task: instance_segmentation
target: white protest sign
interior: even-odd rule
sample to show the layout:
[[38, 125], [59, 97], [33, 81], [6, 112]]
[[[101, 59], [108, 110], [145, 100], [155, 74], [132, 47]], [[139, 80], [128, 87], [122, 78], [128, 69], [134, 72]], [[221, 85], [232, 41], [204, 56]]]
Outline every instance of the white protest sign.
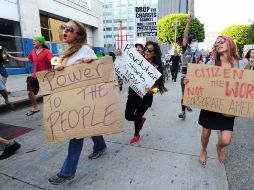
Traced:
[[244, 57], [250, 49], [254, 49], [254, 44], [250, 44], [248, 45], [244, 45], [244, 50], [243, 48]]
[[157, 36], [157, 7], [147, 6], [145, 7], [135, 7], [136, 23], [137, 37], [150, 36]]
[[114, 62], [116, 73], [119, 77], [123, 79], [125, 83], [128, 83], [131, 88], [142, 98], [146, 93], [146, 88], [151, 88], [158, 79], [160, 78], [161, 74], [154, 66], [150, 63], [139, 53], [129, 44], [124, 44], [122, 52], [122, 56], [118, 56]]

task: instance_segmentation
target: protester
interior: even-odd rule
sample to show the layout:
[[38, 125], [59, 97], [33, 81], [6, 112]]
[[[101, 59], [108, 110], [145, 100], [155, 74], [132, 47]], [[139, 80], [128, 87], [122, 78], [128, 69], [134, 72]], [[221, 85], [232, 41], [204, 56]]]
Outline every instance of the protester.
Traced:
[[206, 57], [205, 61], [205, 65], [206, 64], [211, 60], [213, 59], [212, 54], [212, 50], [211, 53], [210, 51]]
[[173, 57], [172, 55], [169, 61], [170, 62], [172, 62], [172, 65], [170, 69], [171, 71], [172, 79], [175, 83], [176, 81], [178, 72], [180, 61], [181, 63], [181, 57], [179, 56], [177, 51], [175, 51]]
[[[122, 91], [123, 85], [123, 79], [122, 79], [118, 76], [117, 76], [119, 88], [120, 91]], [[116, 57], [114, 53], [115, 52], [109, 52], [109, 57], [110, 55], [113, 59], [113, 62], [115, 62]]]
[[[61, 26], [63, 38], [63, 42], [67, 43], [68, 47], [60, 56], [60, 65], [57, 65], [55, 69], [59, 71], [64, 69], [66, 66], [78, 63], [83, 62], [89, 63], [97, 58], [94, 52], [87, 44], [87, 35], [85, 27], [81, 23], [72, 20]], [[83, 147], [83, 143], [84, 139], [83, 138], [79, 139], [73, 139], [69, 141], [68, 153], [60, 172], [48, 179], [51, 184], [57, 185], [61, 184], [67, 180], [73, 179], [76, 172], [77, 167], [80, 155]], [[92, 159], [98, 158], [100, 156], [104, 153], [106, 149], [106, 145], [103, 136], [93, 136], [92, 139], [94, 144], [93, 151], [88, 157]]]
[[190, 14], [187, 18], [187, 21], [186, 26], [184, 31], [184, 35], [182, 45], [182, 74], [181, 81], [182, 95], [181, 102], [182, 112], [177, 116], [180, 118], [185, 119], [186, 115], [185, 109], [186, 110], [187, 108], [187, 111], [192, 111], [192, 109], [183, 105], [183, 98], [185, 86], [184, 81], [183, 83], [186, 73], [187, 75], [187, 67], [189, 63], [197, 63], [197, 61], [202, 55], [200, 51], [198, 49], [198, 42], [196, 36], [192, 35], [190, 35], [188, 36], [190, 26], [192, 18]]
[[0, 74], [2, 77], [2, 81], [3, 79], [4, 84], [6, 84], [8, 76], [7, 72], [4, 66], [5, 63], [9, 63], [8, 62], [5, 58], [4, 60], [3, 54], [3, 50], [1, 44], [0, 46]]
[[[131, 139], [130, 144], [137, 143], [140, 139], [140, 131], [142, 128], [146, 119], [147, 118], [143, 117], [149, 107], [151, 107], [153, 100], [153, 93], [152, 89], [156, 87], [160, 90], [160, 94], [166, 91], [167, 90], [164, 86], [163, 76], [161, 76], [155, 83], [153, 87], [150, 90], [149, 88], [147, 94], [142, 98], [132, 89], [129, 87], [127, 103], [126, 104], [125, 114], [125, 118], [130, 121], [134, 121], [135, 130], [134, 137]], [[144, 51], [144, 55], [146, 60], [152, 65], [157, 68], [157, 70], [161, 73], [163, 73], [163, 71], [161, 59], [161, 51], [159, 45], [155, 42], [148, 41], [145, 46]]]
[[4, 99], [6, 106], [8, 106], [9, 109], [14, 109], [14, 105], [13, 104], [9, 102], [8, 93], [6, 89], [6, 86], [3, 78], [0, 74], [0, 93]]
[[245, 57], [245, 62], [244, 60], [245, 65], [244, 63], [244, 69], [254, 70], [254, 49], [250, 49], [247, 53]]
[[197, 62], [197, 64], [205, 64], [203, 59], [201, 57]]
[[38, 80], [36, 76], [36, 73], [40, 71], [49, 70], [51, 69], [51, 64], [50, 62], [53, 55], [49, 49], [48, 50], [47, 44], [43, 36], [35, 36], [33, 40], [33, 44], [34, 48], [30, 53], [28, 57], [15, 57], [8, 54], [9, 57], [17, 61], [27, 62], [30, 61], [32, 62], [34, 66], [34, 70], [32, 74], [32, 76], [28, 76], [26, 82], [27, 82], [27, 86], [28, 96], [30, 100], [32, 105], [32, 109], [28, 112], [26, 114], [27, 116], [31, 116], [36, 113], [40, 111], [38, 107], [36, 94], [37, 96], [39, 89], [39, 85]]
[[14, 154], [21, 146], [20, 144], [15, 141], [10, 141], [5, 139], [1, 137], [0, 138], [0, 145], [3, 145], [4, 146], [4, 150], [3, 152], [0, 156], [0, 160], [2, 160], [8, 158]]
[[[200, 111], [199, 119], [198, 123], [202, 126], [202, 133], [201, 138], [202, 148], [200, 157], [199, 162], [204, 166], [207, 160], [207, 147], [211, 133], [211, 130], [220, 130], [221, 132], [218, 140], [217, 147], [218, 160], [222, 163], [224, 162], [225, 158], [223, 151], [223, 148], [229, 145], [231, 142], [235, 117], [233, 116], [223, 114], [215, 112], [204, 110]], [[239, 58], [236, 52], [236, 46], [231, 37], [225, 36], [218, 36], [214, 46], [214, 50], [213, 54], [215, 55], [214, 65], [227, 68], [239, 68]], [[190, 79], [186, 79], [184, 83], [188, 83]]]
[[144, 51], [143, 53], [144, 47], [141, 43], [136, 43], [135, 46], [136, 50], [141, 54], [143, 55]]

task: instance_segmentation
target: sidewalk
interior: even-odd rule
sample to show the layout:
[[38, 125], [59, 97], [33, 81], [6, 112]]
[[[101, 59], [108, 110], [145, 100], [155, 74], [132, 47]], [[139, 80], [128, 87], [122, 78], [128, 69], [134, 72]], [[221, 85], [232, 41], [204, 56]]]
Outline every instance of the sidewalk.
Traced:
[[[15, 108], [19, 108], [30, 103], [28, 99], [26, 85], [26, 80], [27, 76], [29, 76], [32, 74], [21, 74], [17, 75], [9, 75], [6, 86], [8, 92], [10, 92], [9, 97], [9, 101], [14, 104]], [[5, 105], [4, 100], [2, 96], [0, 96], [0, 112], [8, 110], [6, 106]], [[41, 101], [41, 98], [39, 98], [39, 101]], [[40, 97], [40, 92], [38, 94]]]
[[[26, 79], [29, 74], [21, 74], [19, 75], [9, 75], [6, 85], [8, 92], [11, 92], [11, 94], [9, 94], [9, 101], [12, 102], [19, 101], [17, 100], [27, 99], [26, 84]], [[2, 96], [0, 96], [0, 100], [1, 104], [4, 104], [4, 100]]]
[[[62, 185], [54, 186], [48, 182], [48, 178], [57, 173], [65, 158], [68, 148], [68, 142], [57, 144], [47, 144], [44, 137], [42, 103], [40, 106], [41, 112], [31, 117], [24, 117], [24, 113], [30, 108], [26, 108], [5, 114], [0, 116], [0, 122], [15, 125], [33, 128], [34, 130], [16, 139], [22, 144], [22, 148], [13, 156], [9, 159], [0, 162], [0, 189], [70, 189], [81, 190], [85, 189], [94, 190], [100, 189], [107, 190], [175, 190], [229, 190], [228, 183], [224, 164], [219, 163], [217, 159], [216, 144], [218, 137], [216, 132], [212, 132], [208, 148], [208, 159], [206, 168], [201, 167], [198, 161], [201, 147], [200, 139], [201, 131], [201, 127], [197, 125], [199, 110], [195, 110], [191, 113], [188, 113], [185, 121], [180, 120], [177, 116], [180, 109], [180, 102], [181, 92], [178, 78], [178, 82], [167, 81], [166, 87], [170, 90], [164, 95], [155, 95], [152, 108], [148, 110], [146, 114], [147, 120], [141, 132], [141, 141], [134, 145], [129, 144], [130, 140], [133, 135], [134, 129], [133, 122], [124, 121], [125, 132], [119, 134], [106, 136], [105, 137], [108, 149], [105, 155], [95, 160], [89, 160], [87, 157], [92, 150], [92, 142], [90, 138], [86, 138], [84, 142], [84, 146], [75, 178]], [[126, 85], [120, 94], [121, 98], [122, 114], [124, 114], [125, 105], [127, 96], [127, 89]]]

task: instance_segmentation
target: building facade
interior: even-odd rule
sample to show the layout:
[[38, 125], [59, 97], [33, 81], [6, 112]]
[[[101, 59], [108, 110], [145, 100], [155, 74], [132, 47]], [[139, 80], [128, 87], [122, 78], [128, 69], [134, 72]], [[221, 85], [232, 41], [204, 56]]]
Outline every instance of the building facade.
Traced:
[[[170, 14], [177, 13], [188, 13], [188, 0], [159, 0], [158, 7], [158, 20], [163, 17]], [[164, 43], [166, 44], [161, 44], [161, 46], [162, 54], [164, 55], [170, 51], [171, 45], [168, 43]]]
[[158, 6], [158, 0], [103, 0], [103, 17], [104, 35], [105, 45], [104, 43], [105, 51], [108, 52], [114, 52], [116, 51], [117, 43], [118, 39], [117, 38], [120, 26], [122, 25], [122, 27], [126, 33], [126, 40], [130, 42], [132, 44], [136, 41], [137, 41], [135, 25], [135, 7], [138, 6]]
[[[0, 0], [0, 45], [8, 52], [15, 56], [28, 56], [29, 52], [33, 49], [32, 40], [35, 35], [43, 35], [48, 43], [49, 47], [53, 53], [56, 56], [63, 51], [66, 45], [62, 43], [62, 38], [60, 28], [61, 24], [72, 19], [81, 22], [86, 26], [88, 37], [88, 44], [97, 52], [104, 52], [103, 23], [102, 3], [98, 0], [20, 0]], [[13, 74], [30, 73], [33, 69], [33, 65], [30, 63], [24, 63], [12, 61], [6, 65], [8, 74]]]

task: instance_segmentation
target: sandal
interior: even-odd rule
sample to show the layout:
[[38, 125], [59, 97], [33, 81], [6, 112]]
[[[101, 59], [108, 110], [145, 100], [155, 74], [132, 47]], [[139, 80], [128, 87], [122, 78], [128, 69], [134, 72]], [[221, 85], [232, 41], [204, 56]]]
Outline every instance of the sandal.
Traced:
[[40, 110], [34, 110], [36, 111], [31, 110], [25, 114], [28, 116], [32, 116], [34, 114], [38, 112], [40, 112]]

